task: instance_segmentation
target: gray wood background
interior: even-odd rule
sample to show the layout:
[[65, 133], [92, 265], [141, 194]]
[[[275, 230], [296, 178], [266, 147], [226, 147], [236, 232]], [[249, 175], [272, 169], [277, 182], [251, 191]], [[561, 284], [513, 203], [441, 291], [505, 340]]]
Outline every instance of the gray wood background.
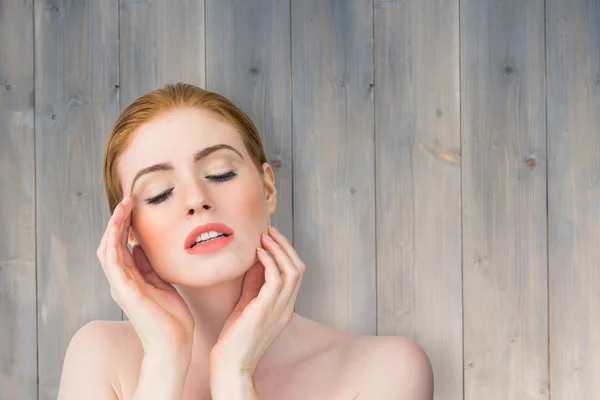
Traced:
[[176, 0], [0, 0], [0, 400], [55, 399], [65, 351], [73, 332], [92, 319], [122, 319], [94, 253], [109, 217], [102, 182], [102, 155], [106, 139], [119, 111], [140, 95], [167, 82], [186, 81], [224, 94], [244, 109], [259, 126], [276, 175], [279, 199], [274, 222], [293, 243], [309, 268], [297, 304], [297, 313], [356, 333], [410, 336], [424, 347], [434, 366], [436, 399], [592, 399], [600, 393], [600, 105], [600, 0]]

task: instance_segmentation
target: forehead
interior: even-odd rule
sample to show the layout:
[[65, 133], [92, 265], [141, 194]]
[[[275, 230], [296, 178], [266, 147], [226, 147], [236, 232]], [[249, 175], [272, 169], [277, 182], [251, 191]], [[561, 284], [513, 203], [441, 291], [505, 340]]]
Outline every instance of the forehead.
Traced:
[[[232, 126], [207, 110], [187, 109], [177, 109], [157, 117], [143, 124], [134, 131], [129, 144], [119, 159], [119, 169], [123, 183], [130, 181], [138, 170], [155, 164], [168, 162], [173, 164], [191, 161], [195, 153], [204, 148], [218, 144], [229, 144], [240, 152], [246, 159], [247, 153], [240, 135]], [[227, 156], [236, 154], [230, 151], [222, 151], [216, 154]]]

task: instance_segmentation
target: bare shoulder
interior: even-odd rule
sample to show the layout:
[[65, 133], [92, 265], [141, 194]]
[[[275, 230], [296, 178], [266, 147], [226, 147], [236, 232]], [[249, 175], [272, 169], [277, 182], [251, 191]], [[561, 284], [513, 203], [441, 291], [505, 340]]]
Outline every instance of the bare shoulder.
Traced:
[[75, 333], [70, 342], [65, 356], [59, 391], [59, 399], [77, 398], [74, 394], [87, 396], [88, 391], [98, 398], [122, 398], [122, 374], [126, 371], [139, 371], [139, 360], [143, 355], [143, 350], [135, 332], [128, 321], [107, 321], [95, 320], [84, 325]]
[[383, 336], [361, 335], [338, 329], [304, 318], [298, 317], [303, 327], [302, 333], [309, 346], [302, 350], [304, 362], [291, 368], [279, 369], [293, 371], [292, 376], [279, 376], [279, 381], [293, 382], [286, 392], [291, 393], [306, 393], [306, 387], [313, 389], [314, 398], [325, 398], [345, 400], [395, 399], [426, 400], [433, 400], [433, 377], [430, 362], [424, 350], [414, 341], [408, 338], [399, 336]]
[[433, 400], [433, 375], [431, 365], [428, 356], [419, 344], [408, 338], [400, 336], [367, 336], [357, 335], [354, 339], [354, 345], [351, 350], [353, 363], [360, 365], [360, 377], [361, 387], [355, 399], [364, 400], [386, 398], [420, 400]]

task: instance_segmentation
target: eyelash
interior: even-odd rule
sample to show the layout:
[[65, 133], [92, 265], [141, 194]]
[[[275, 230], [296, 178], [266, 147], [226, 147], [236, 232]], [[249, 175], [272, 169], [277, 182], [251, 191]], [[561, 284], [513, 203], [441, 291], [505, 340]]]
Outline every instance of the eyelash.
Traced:
[[[235, 172], [231, 171], [221, 175], [215, 175], [207, 176], [206, 178], [215, 183], [222, 183], [231, 179], [238, 175]], [[168, 199], [172, 195], [173, 188], [170, 189], [155, 197], [146, 200], [147, 203], [152, 205], [160, 203]]]

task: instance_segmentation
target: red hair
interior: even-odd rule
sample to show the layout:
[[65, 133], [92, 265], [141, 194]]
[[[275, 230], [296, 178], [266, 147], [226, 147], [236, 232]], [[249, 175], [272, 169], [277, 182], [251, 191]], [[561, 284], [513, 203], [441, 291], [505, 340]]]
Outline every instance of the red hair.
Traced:
[[158, 116], [178, 108], [185, 108], [209, 110], [226, 122], [232, 125], [240, 134], [247, 150], [258, 170], [262, 175], [262, 164], [267, 161], [260, 135], [256, 127], [249, 117], [229, 100], [220, 94], [208, 91], [190, 84], [179, 83], [165, 85], [164, 88], [151, 91], [140, 97], [132, 103], [120, 114], [113, 127], [106, 146], [104, 157], [104, 181], [106, 193], [111, 214], [124, 195], [119, 179], [118, 162], [120, 156], [129, 144], [132, 136], [138, 127]]

